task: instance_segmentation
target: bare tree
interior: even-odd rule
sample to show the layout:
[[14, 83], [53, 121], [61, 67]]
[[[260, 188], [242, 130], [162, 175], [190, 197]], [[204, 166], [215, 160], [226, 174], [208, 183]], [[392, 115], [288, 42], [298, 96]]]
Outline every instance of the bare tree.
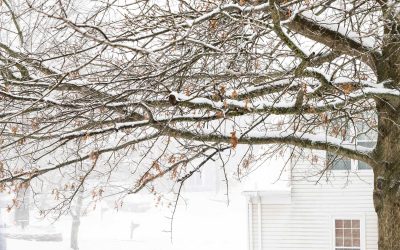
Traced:
[[[112, 189], [109, 181], [124, 161], [129, 163], [129, 183], [112, 192], [120, 194], [135, 193], [145, 188], [154, 193], [155, 180], [170, 179], [180, 185], [208, 161], [221, 155], [222, 151], [233, 151], [238, 144], [255, 145], [274, 144], [321, 150], [362, 161], [370, 165], [375, 173], [374, 203], [379, 221], [379, 250], [400, 249], [400, 115], [398, 111], [400, 107], [400, 2], [387, 0], [287, 0], [249, 1], [207, 0], [123, 1], [115, 0], [86, 2], [69, 0], [46, 1], [2, 0], [0, 57], [1, 135], [1, 189], [17, 190], [29, 187], [37, 194], [41, 183], [51, 184], [56, 181], [62, 187], [52, 190], [57, 200], [56, 209], [66, 209], [80, 188], [88, 188], [88, 176], [92, 179], [94, 198]], [[353, 133], [358, 124], [364, 124], [358, 134], [374, 132], [378, 135], [376, 147], [370, 148], [357, 145], [357, 134]]]

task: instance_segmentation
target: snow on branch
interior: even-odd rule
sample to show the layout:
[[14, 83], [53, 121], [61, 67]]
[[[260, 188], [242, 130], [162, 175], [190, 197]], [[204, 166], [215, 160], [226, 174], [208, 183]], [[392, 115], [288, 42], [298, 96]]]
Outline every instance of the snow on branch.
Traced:
[[376, 40], [371, 36], [366, 37], [362, 37], [357, 33], [353, 31], [349, 30], [349, 27], [346, 28], [337, 23], [336, 24], [334, 20], [331, 20], [314, 15], [312, 11], [305, 11], [301, 13], [301, 16], [306, 19], [317, 24], [321, 27], [325, 29], [329, 30], [333, 32], [337, 32], [339, 36], [340, 36], [347, 40], [351, 40], [351, 41], [369, 51], [371, 51], [375, 50], [376, 46]]
[[[264, 145], [267, 144], [287, 144], [317, 150], [323, 150], [348, 157], [354, 159], [363, 161], [372, 164], [373, 162], [371, 155], [373, 149], [356, 145], [352, 142], [344, 141], [334, 137], [322, 134], [314, 134], [303, 132], [284, 131], [280, 132], [272, 131], [267, 131], [262, 133], [250, 133], [243, 136], [237, 135], [239, 144], [259, 145], [258, 144]], [[170, 135], [177, 136], [191, 140], [200, 141], [218, 142], [231, 143], [231, 135], [211, 134], [202, 134], [170, 128], [165, 132]]]
[[177, 101], [183, 106], [187, 104], [191, 104], [195, 107], [197, 106], [198, 108], [205, 107], [212, 109], [237, 109], [252, 112], [268, 112], [276, 114], [284, 114], [297, 113], [299, 108], [300, 108], [305, 112], [320, 112], [338, 108], [343, 107], [348, 104], [361, 100], [371, 98], [375, 96], [389, 96], [400, 97], [400, 91], [386, 88], [381, 88], [365, 87], [347, 94], [344, 94], [330, 100], [322, 100], [313, 104], [306, 104], [301, 107], [296, 107], [296, 101], [273, 101], [263, 100], [259, 101], [239, 100], [235, 100], [227, 98], [222, 101], [215, 101], [209, 98], [192, 96], [188, 96], [183, 93], [172, 92], [171, 95], [175, 96]]
[[219, 14], [220, 14], [225, 11], [238, 11], [242, 13], [249, 13], [259, 11], [263, 11], [269, 8], [269, 4], [265, 3], [266, 4], [262, 4], [254, 6], [242, 6], [238, 4], [225, 4], [217, 7], [211, 11], [208, 12], [195, 19], [190, 20], [190, 19], [186, 20], [186, 23], [180, 25], [184, 26], [188, 25], [186, 26], [192, 27], [193, 25], [201, 23], [214, 17]]
[[[336, 24], [331, 20], [326, 20], [313, 14], [312, 11], [307, 10], [300, 13], [296, 13], [295, 17], [289, 19], [291, 20], [284, 25], [291, 30], [301, 35], [327, 46], [336, 52], [358, 57], [372, 68], [376, 68], [376, 61], [381, 53], [377, 48], [375, 39], [371, 37], [361, 37], [355, 32], [343, 28], [337, 22]], [[280, 13], [284, 16], [287, 16], [287, 10], [282, 9]]]

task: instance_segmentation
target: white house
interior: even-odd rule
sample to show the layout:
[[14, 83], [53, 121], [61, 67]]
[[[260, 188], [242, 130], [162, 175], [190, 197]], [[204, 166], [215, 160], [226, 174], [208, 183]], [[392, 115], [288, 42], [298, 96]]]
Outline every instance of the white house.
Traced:
[[289, 180], [287, 187], [279, 190], [269, 190], [263, 189], [247, 190], [243, 193], [248, 197], [248, 250], [290, 250], [294, 249], [321, 250], [373, 250], [378, 249], [377, 217], [373, 205], [373, 174], [371, 169], [364, 163], [346, 159], [335, 159], [331, 165], [333, 170], [323, 172], [326, 164], [298, 163], [288, 171]]

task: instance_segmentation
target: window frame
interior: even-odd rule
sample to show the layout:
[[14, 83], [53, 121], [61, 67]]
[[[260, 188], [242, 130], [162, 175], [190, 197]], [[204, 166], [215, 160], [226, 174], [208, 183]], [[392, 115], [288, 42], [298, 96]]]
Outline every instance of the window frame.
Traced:
[[[346, 129], [351, 131], [355, 134], [354, 135], [350, 137], [350, 135], [346, 134], [345, 139], [349, 140], [354, 140], [356, 146], [362, 146], [358, 144], [360, 143], [367, 142], [377, 142], [377, 135], [373, 136], [374, 139], [371, 139], [371, 137], [366, 135], [365, 131], [364, 126], [366, 126], [365, 121], [359, 121], [357, 122], [356, 122], [355, 126], [349, 127], [349, 125], [346, 125]], [[333, 169], [328, 165], [329, 163], [328, 157], [328, 153], [326, 150], [325, 157], [325, 166], [329, 171], [350, 172], [360, 172], [358, 171], [365, 172], [372, 171], [372, 168], [365, 168], [359, 169], [359, 162], [358, 160], [350, 159], [350, 169]], [[347, 143], [343, 143], [343, 145], [352, 145], [354, 144]], [[330, 153], [334, 155], [336, 154], [334, 153]], [[371, 128], [367, 125], [369, 129], [368, 130]], [[363, 137], [367, 137], [368, 138], [363, 138]], [[343, 156], [338, 156], [341, 157]]]
[[[336, 171], [348, 172], [363, 171], [361, 172], [368, 171], [372, 171], [372, 170], [371, 166], [369, 169], [363, 168], [364, 169], [359, 169], [359, 160], [349, 159], [350, 161], [350, 169], [337, 169], [329, 168], [329, 171], [333, 171], [338, 172]], [[358, 143], [361, 142], [376, 142], [376, 140], [364, 140], [356, 139], [356, 144], [358, 147]], [[328, 154], [329, 152], [327, 150], [325, 156], [326, 158], [325, 163], [328, 168], [329, 161], [328, 156]], [[342, 144], [345, 145], [349, 145], [347, 144]], [[335, 153], [330, 153], [333, 154]], [[338, 156], [341, 157], [343, 156]]]
[[[359, 220], [360, 222], [360, 245], [359, 249], [361, 250], [365, 250], [366, 248], [366, 240], [365, 233], [366, 229], [365, 226], [365, 215], [355, 214], [350, 214], [342, 215], [338, 214], [338, 215], [331, 216], [330, 231], [331, 229], [331, 248], [332, 250], [336, 250], [337, 246], [336, 245], [336, 235], [335, 228], [336, 230], [335, 221], [338, 220]], [[346, 247], [350, 249], [352, 248], [350, 247]], [[356, 249], [358, 248], [353, 248]]]
[[[360, 161], [358, 160], [353, 160], [356, 165], [355, 167], [352, 166], [352, 170], [354, 168], [354, 170], [359, 171], [365, 171], [372, 170], [371, 166], [369, 166], [368, 170], [367, 168], [359, 169], [359, 167]], [[362, 142], [360, 143], [367, 142], [371, 142], [375, 143], [376, 146], [377, 140], [365, 139], [357, 139], [356, 142], [357, 146], [363, 146], [358, 143]]]
[[341, 156], [334, 153], [329, 153], [331, 152], [326, 151], [325, 157], [326, 157], [325, 163], [328, 170], [331, 171], [340, 171], [345, 172], [354, 171], [355, 160], [348, 158], [350, 161], [350, 169], [334, 169], [333, 166], [334, 161], [331, 161], [328, 156], [330, 154], [339, 158], [338, 160], [342, 160], [340, 158], [344, 157], [345, 156]]

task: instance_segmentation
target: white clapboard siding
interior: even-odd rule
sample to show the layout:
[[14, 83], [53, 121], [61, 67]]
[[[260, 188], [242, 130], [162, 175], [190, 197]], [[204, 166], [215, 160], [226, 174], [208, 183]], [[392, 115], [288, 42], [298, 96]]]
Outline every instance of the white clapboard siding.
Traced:
[[[334, 232], [333, 223], [335, 217], [360, 217], [364, 222], [364, 250], [377, 250], [377, 218], [373, 206], [372, 194], [373, 186], [373, 175], [372, 170], [361, 170], [352, 172], [336, 170], [325, 174], [321, 179], [321, 167], [298, 163], [291, 171], [291, 197], [290, 204], [266, 204], [261, 198], [261, 208], [254, 199], [251, 211], [251, 221], [250, 238], [251, 242], [248, 246], [254, 250], [292, 250], [296, 249], [321, 250], [334, 250]], [[259, 209], [261, 209], [261, 241], [259, 226]]]

